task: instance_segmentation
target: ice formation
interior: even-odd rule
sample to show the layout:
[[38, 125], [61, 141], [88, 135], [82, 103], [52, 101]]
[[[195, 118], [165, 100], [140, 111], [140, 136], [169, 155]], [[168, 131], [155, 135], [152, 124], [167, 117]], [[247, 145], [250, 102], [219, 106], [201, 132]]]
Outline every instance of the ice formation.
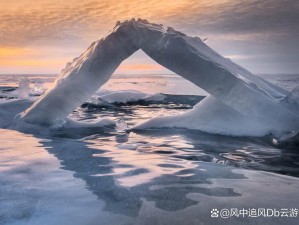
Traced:
[[269, 131], [268, 127], [250, 118], [243, 115], [237, 111], [230, 107], [226, 105], [217, 99], [210, 95], [196, 105], [195, 105], [193, 109], [187, 112], [178, 115], [160, 116], [147, 121], [136, 126], [132, 129], [138, 129], [159, 128], [173, 127], [180, 128], [197, 129], [205, 132], [212, 133], [229, 135], [238, 136], [262, 136], [266, 135]]
[[121, 119], [116, 122], [116, 128], [115, 128], [117, 132], [125, 132], [128, 128], [128, 126], [126, 122], [122, 117]]
[[162, 101], [166, 98], [165, 97], [163, 94], [151, 94], [145, 93], [138, 91], [111, 91], [111, 92], [103, 94], [98, 95], [98, 97], [100, 100], [111, 104], [112, 103], [127, 103], [139, 101]]
[[192, 111], [185, 114], [172, 117], [155, 118], [140, 125], [135, 128], [162, 127], [182, 127], [200, 129], [211, 132], [233, 135], [251, 135], [258, 136], [271, 133], [277, 136], [293, 132], [299, 129], [298, 103], [295, 98], [299, 94], [295, 89], [293, 94], [270, 83], [253, 74], [230, 60], [223, 57], [206, 45], [200, 38], [188, 36], [169, 27], [165, 28], [159, 24], [153, 24], [141, 19], [132, 19], [121, 23], [119, 22], [107, 36], [93, 43], [83, 54], [76, 58], [63, 69], [54, 86], [45, 93], [29, 108], [22, 113], [17, 119], [22, 122], [45, 125], [52, 125], [66, 118], [69, 113], [85, 101], [105, 83], [120, 64], [124, 60], [138, 50], [142, 50], [158, 63], [190, 81], [210, 94], [210, 96], [196, 106]]
[[29, 97], [30, 83], [29, 79], [25, 77], [21, 77], [19, 81], [18, 96], [19, 99], [25, 99]]

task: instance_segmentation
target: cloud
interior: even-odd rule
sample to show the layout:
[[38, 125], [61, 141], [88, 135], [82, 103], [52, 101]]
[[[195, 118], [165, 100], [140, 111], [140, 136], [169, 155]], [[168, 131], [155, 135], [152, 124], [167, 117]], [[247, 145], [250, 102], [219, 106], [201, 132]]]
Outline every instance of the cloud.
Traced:
[[36, 51], [35, 49], [27, 48], [5, 47], [7, 48], [0, 48], [0, 59], [14, 57], [18, 56], [19, 57], [25, 57], [32, 54], [36, 53]]
[[[70, 0], [66, 2], [59, 0], [43, 0], [39, 1], [27, 0], [10, 1], [0, 0], [0, 48], [21, 49], [34, 49], [35, 52], [27, 53], [26, 57], [33, 61], [37, 53], [41, 56], [48, 54], [53, 56], [48, 59], [53, 61], [58, 53], [70, 58], [74, 57], [87, 47], [93, 41], [105, 35], [114, 25], [117, 20], [123, 20], [135, 17], [142, 17], [153, 22], [166, 24], [189, 34], [208, 38], [208, 43], [218, 51], [227, 55], [263, 55], [267, 53], [276, 54], [285, 54], [285, 58], [289, 58], [288, 53], [298, 49], [299, 22], [299, 5], [297, 0], [267, 0], [263, 1], [257, 0], [246, 0], [242, 1], [228, 0], [103, 0], [99, 1], [83, 0]], [[295, 57], [299, 58], [299, 54], [294, 53]], [[278, 63], [273, 58], [273, 64]], [[20, 55], [24, 54], [20, 51]]]
[[273, 36], [275, 33], [280, 36], [299, 32], [299, 27], [296, 22], [299, 21], [299, 7], [297, 1], [293, 0], [267, 0], [263, 1], [251, 0], [240, 1], [228, 0], [184, 0], [177, 1], [175, 0], [132, 0], [80, 1], [74, 0], [64, 3], [55, 0], [43, 1], [26, 1], [22, 0], [15, 4], [1, 3], [0, 10], [0, 43], [10, 45], [23, 45], [42, 40], [47, 43], [67, 40], [73, 43], [86, 40], [86, 38], [102, 35], [110, 29], [114, 25], [117, 20], [122, 20], [129, 19], [133, 17], [141, 17], [155, 22], [169, 24], [190, 33], [196, 33], [200, 32], [209, 33], [234, 33], [238, 34], [247, 33], [260, 33], [265, 34], [269, 31]]

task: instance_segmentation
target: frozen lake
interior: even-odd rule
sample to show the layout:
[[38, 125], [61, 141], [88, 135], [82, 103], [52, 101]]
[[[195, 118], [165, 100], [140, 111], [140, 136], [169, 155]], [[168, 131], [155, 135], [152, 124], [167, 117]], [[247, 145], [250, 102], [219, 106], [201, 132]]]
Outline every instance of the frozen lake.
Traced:
[[[299, 180], [299, 153], [297, 148], [276, 148], [267, 138], [231, 137], [204, 133], [199, 131], [183, 129], [159, 129], [126, 133], [117, 131], [112, 127], [101, 129], [71, 129], [58, 131], [48, 136], [26, 134], [16, 131], [1, 129], [0, 148], [0, 224], [7, 225], [18, 224], [49, 225], [60, 224], [69, 225], [84, 224], [88, 225], [99, 224], [201, 224], [298, 224]], [[96, 100], [92, 99], [72, 113], [73, 119], [91, 121], [100, 117], [115, 120], [123, 119], [129, 127], [140, 122], [158, 115], [168, 115], [187, 111], [204, 98], [206, 93], [184, 79], [174, 75], [114, 75], [110, 81], [106, 84]], [[140, 99], [119, 102], [101, 97], [108, 92], [133, 90], [142, 93], [163, 93], [167, 97], [162, 101], [147, 101]], [[18, 98], [18, 75], [1, 75], [0, 80], [1, 104], [14, 101]], [[55, 76], [26, 75], [30, 81], [30, 98], [34, 99], [51, 84]], [[266, 79], [289, 90], [299, 84], [299, 75], [264, 75]], [[223, 213], [229, 211], [228, 219]], [[253, 217], [256, 209], [257, 216]], [[178, 90], [178, 85], [183, 88]]]

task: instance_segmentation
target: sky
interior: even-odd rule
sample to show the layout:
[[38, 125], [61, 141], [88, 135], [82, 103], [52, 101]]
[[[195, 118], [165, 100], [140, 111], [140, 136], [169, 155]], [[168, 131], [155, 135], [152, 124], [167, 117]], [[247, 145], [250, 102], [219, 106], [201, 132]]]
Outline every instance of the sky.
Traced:
[[[299, 73], [299, 0], [293, 0], [159, 0], [100, 0], [96, 1], [84, 0], [70, 0], [66, 1], [58, 0], [0, 0], [0, 74], [33, 73], [59, 74], [64, 65], [79, 55], [94, 41], [103, 37], [113, 28], [117, 21], [121, 21], [132, 18], [141, 18], [157, 23], [172, 27], [191, 36], [197, 36], [201, 38], [208, 38], [206, 43], [222, 55], [229, 58], [254, 73], [267, 73], [271, 74], [286, 73]], [[139, 51], [123, 63], [116, 73], [171, 73]]]

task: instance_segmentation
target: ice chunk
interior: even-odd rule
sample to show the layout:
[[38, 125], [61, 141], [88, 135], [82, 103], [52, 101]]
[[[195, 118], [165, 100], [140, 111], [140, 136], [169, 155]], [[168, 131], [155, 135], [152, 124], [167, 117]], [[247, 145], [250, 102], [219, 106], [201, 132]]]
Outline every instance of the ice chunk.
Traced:
[[110, 103], [123, 103], [134, 102], [142, 99], [146, 97], [147, 95], [148, 94], [137, 91], [116, 91], [100, 96], [99, 98], [103, 101]]
[[[207, 46], [201, 39], [188, 36], [171, 28], [165, 29], [161, 24], [153, 24], [141, 19], [133, 19], [117, 24], [107, 36], [95, 42], [80, 56], [67, 65], [56, 81], [54, 87], [50, 89], [19, 117], [24, 122], [37, 124], [50, 125], [64, 118], [77, 107], [85, 101], [101, 86], [110, 78], [112, 74], [122, 61], [139, 49], [141, 49], [158, 63], [185, 78], [204, 90], [218, 100], [213, 103], [224, 105], [229, 110], [239, 113], [239, 118], [249, 119], [277, 136], [299, 129], [299, 115], [295, 111], [291, 101], [280, 101], [288, 95], [287, 91], [274, 85], [251, 73], [247, 70], [222, 56]], [[214, 115], [225, 120], [220, 112]], [[210, 108], [217, 108], [216, 105]]]
[[128, 128], [128, 126], [126, 122], [122, 117], [121, 119], [116, 122], [116, 126], [115, 128], [117, 132], [125, 132]]
[[151, 119], [140, 124], [130, 129], [138, 129], [163, 128], [180, 128], [195, 129], [210, 133], [222, 134], [222, 135], [245, 136], [264, 136], [270, 132], [270, 128], [256, 121], [249, 117], [247, 117], [235, 110], [229, 107], [223, 103], [212, 96], [208, 96], [203, 100], [198, 103], [193, 109], [185, 113], [182, 113], [178, 115], [163, 116], [159, 116]]
[[18, 98], [21, 99], [27, 99], [29, 97], [29, 93], [30, 81], [27, 77], [21, 77], [19, 80], [18, 94]]
[[30, 95], [33, 96], [39, 96], [43, 94], [45, 90], [43, 86], [43, 83], [40, 81], [38, 81], [34, 83], [34, 86], [32, 90], [31, 91]]
[[298, 113], [299, 111], [299, 86], [297, 86], [293, 91], [288, 94], [285, 98], [281, 100], [282, 104], [286, 107], [292, 107], [293, 111]]
[[113, 92], [102, 94], [104, 95], [99, 95], [99, 99], [105, 102], [112, 103], [123, 103], [136, 102], [141, 100], [146, 101], [162, 101], [165, 99], [165, 95], [161, 94], [150, 94], [138, 91], [111, 91]]

